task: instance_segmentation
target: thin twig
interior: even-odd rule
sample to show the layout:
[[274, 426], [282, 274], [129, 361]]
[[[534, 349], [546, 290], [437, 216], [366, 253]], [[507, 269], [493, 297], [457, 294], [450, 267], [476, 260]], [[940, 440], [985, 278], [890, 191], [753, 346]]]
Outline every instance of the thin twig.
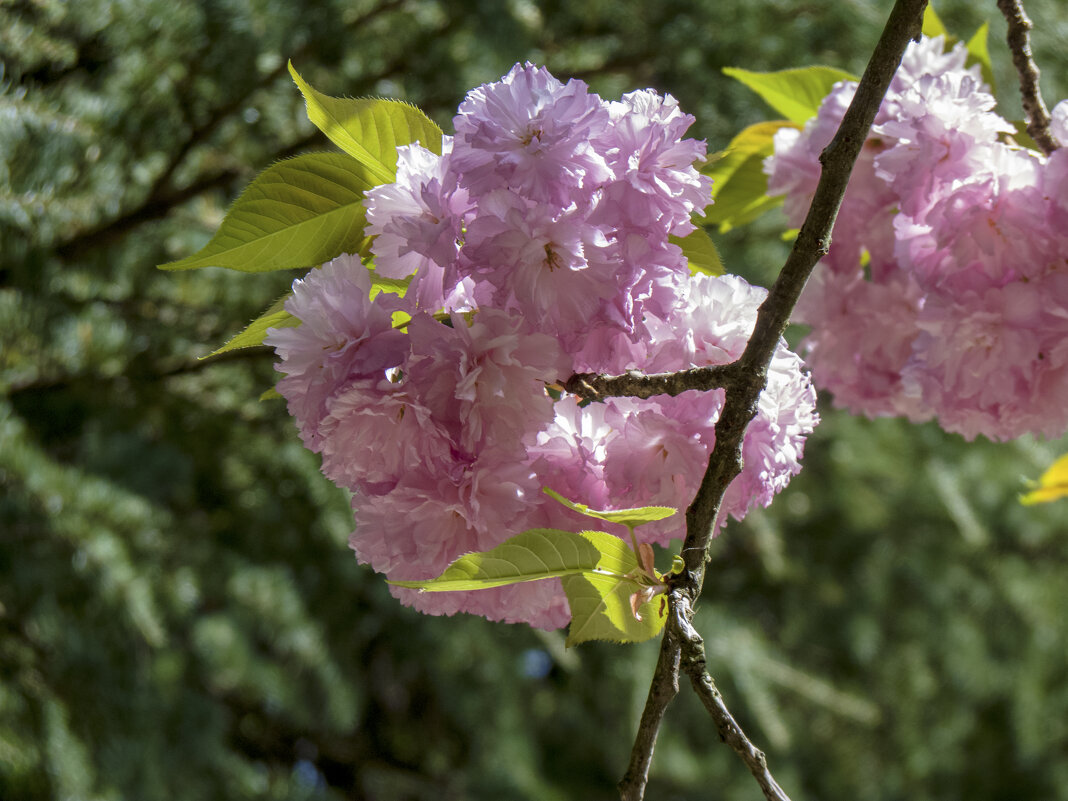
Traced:
[[676, 396], [688, 390], [704, 391], [728, 387], [737, 369], [732, 365], [719, 365], [691, 369], [673, 373], [645, 374], [633, 370], [621, 375], [609, 376], [592, 373], [579, 373], [573, 375], [562, 385], [568, 392], [584, 400], [601, 401], [609, 397], [634, 397], [643, 399], [662, 394]]
[[[687, 532], [682, 553], [685, 569], [671, 581], [670, 603], [674, 606], [661, 647], [662, 656], [686, 641], [692, 607], [701, 591], [708, 548], [727, 486], [741, 472], [741, 445], [745, 430], [756, 411], [756, 403], [766, 384], [768, 366], [800, 294], [814, 266], [828, 252], [831, 231], [854, 164], [877, 111], [909, 41], [919, 38], [926, 0], [897, 0], [836, 136], [821, 155], [822, 172], [813, 200], [786, 264], [761, 307], [753, 333], [738, 364], [736, 378], [727, 389], [724, 407], [716, 426], [716, 442], [699, 489], [686, 514]], [[630, 770], [620, 785], [621, 796], [629, 801], [641, 800], [646, 777], [631, 777]], [[749, 765], [754, 754], [740, 740], [727, 741]], [[643, 731], [633, 750], [651, 748], [657, 734]], [[704, 683], [702, 665], [696, 687], [703, 700], [709, 695], [709, 684]], [[660, 720], [664, 711], [648, 710], [643, 719]], [[646, 705], [667, 702], [651, 693]], [[632, 751], [631, 766], [644, 761]], [[762, 785], [769, 800], [784, 797], [773, 795]]]
[[72, 386], [80, 384], [91, 384], [95, 386], [115, 382], [153, 382], [203, 370], [226, 362], [256, 360], [275, 356], [271, 348], [263, 346], [252, 346], [198, 359], [178, 361], [162, 367], [156, 366], [150, 370], [132, 368], [113, 376], [103, 376], [94, 371], [78, 374], [70, 374], [41, 377], [22, 383], [16, 383], [0, 391], [9, 398], [22, 394], [33, 394], [45, 392], [64, 391]]
[[722, 740], [739, 754], [756, 779], [768, 801], [791, 801], [769, 771], [764, 753], [751, 742], [727, 708], [720, 693], [708, 672], [703, 640], [690, 623], [693, 613], [686, 595], [680, 592], [672, 601], [675, 627], [680, 634], [681, 650], [681, 669], [690, 677], [692, 686], [711, 716]]
[[[174, 208], [210, 190], [225, 186], [248, 174], [248, 169], [229, 168], [195, 179], [190, 185], [177, 189], [169, 188], [174, 174], [185, 161], [190, 152], [203, 142], [220, 124], [238, 111], [252, 93], [265, 88], [288, 72], [286, 63], [264, 76], [252, 86], [246, 96], [231, 101], [211, 111], [206, 121], [192, 132], [173, 155], [139, 205], [113, 219], [75, 233], [54, 247], [59, 258], [69, 259], [79, 256], [86, 250], [106, 245], [142, 224], [167, 216]], [[405, 50], [375, 74], [364, 76], [360, 85], [353, 88], [355, 94], [369, 93], [377, 82], [403, 71], [409, 52]], [[303, 151], [316, 142], [325, 140], [319, 131], [294, 141], [272, 155], [267, 161], [273, 162]], [[404, 0], [389, 0], [348, 24], [346, 28], [365, 23], [375, 15], [401, 7]], [[427, 38], [443, 36], [443, 28], [423, 32]], [[309, 50], [306, 45], [293, 54], [296, 59]]]
[[671, 631], [665, 631], [664, 645], [661, 649], [645, 706], [643, 710], [629, 764], [625, 776], [618, 786], [623, 801], [641, 801], [646, 787], [657, 735], [667, 707], [679, 691], [679, 677], [681, 650]]
[[[245, 87], [243, 91], [227, 101], [210, 110], [201, 123], [192, 125], [184, 141], [172, 155], [168, 163], [155, 180], [148, 193], [148, 197], [158, 197], [166, 194], [173, 175], [182, 166], [190, 152], [205, 141], [220, 125], [246, 105], [255, 93], [268, 87], [288, 74], [288, 62], [280, 60], [276, 67]], [[393, 11], [403, 5], [403, 0], [389, 0], [370, 9], [346, 23], [339, 35], [344, 35], [369, 23], [378, 16]], [[314, 42], [309, 39], [289, 55], [289, 60], [298, 63], [312, 50]], [[372, 76], [371, 80], [378, 80], [377, 76]]]
[[1047, 156], [1059, 148], [1058, 143], [1050, 131], [1050, 115], [1041, 95], [1039, 83], [1040, 71], [1033, 58], [1030, 42], [1030, 35], [1033, 25], [1019, 0], [997, 0], [997, 6], [1008, 22], [1007, 43], [1012, 55], [1012, 60], [1019, 77], [1023, 108], [1027, 118], [1027, 133]]

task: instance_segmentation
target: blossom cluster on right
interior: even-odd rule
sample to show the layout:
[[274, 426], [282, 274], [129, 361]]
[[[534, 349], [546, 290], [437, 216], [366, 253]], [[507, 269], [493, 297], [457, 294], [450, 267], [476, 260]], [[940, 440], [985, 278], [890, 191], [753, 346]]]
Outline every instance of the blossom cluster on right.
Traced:
[[[915, 421], [936, 418], [942, 427], [971, 439], [978, 434], [1002, 441], [1030, 432], [1056, 437], [1068, 429], [1068, 149], [1061, 148], [1048, 157], [1015, 144], [1016, 128], [994, 112], [995, 99], [981, 80], [979, 65], [966, 68], [967, 51], [960, 43], [947, 52], [943, 36], [910, 44], [853, 172], [834, 230], [830, 251], [803, 294], [794, 319], [812, 326], [805, 345], [814, 383], [833, 392], [837, 404], [870, 416], [903, 415]], [[801, 225], [820, 174], [819, 153], [831, 140], [857, 87], [854, 82], [839, 82], [803, 130], [784, 128], [775, 135], [775, 153], [765, 161], [769, 195], [785, 195], [785, 210], [791, 224]], [[1054, 109], [1053, 136], [1068, 144], [1068, 104], [1065, 100]]]

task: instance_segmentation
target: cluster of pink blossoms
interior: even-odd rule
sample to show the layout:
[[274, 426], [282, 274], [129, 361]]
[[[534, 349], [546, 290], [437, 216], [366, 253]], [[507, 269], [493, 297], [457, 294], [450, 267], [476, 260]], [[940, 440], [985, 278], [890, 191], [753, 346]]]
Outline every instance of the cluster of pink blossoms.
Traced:
[[[440, 157], [417, 144], [399, 148], [397, 182], [370, 190], [366, 202], [376, 274], [411, 281], [406, 295], [372, 294], [371, 274], [356, 256], [341, 256], [297, 281], [286, 308], [301, 325], [271, 330], [266, 341], [280, 356], [278, 386], [308, 448], [322, 455], [324, 474], [351, 492], [356, 526], [350, 542], [358, 558], [392, 579], [433, 578], [461, 554], [489, 549], [523, 530], [540, 526], [580, 530], [590, 524], [540, 491], [546, 486], [595, 508], [689, 504], [704, 472], [724, 392], [583, 404], [558, 389], [574, 372], [670, 371], [731, 362], [742, 353], [765, 292], [735, 277], [691, 277], [686, 258], [668, 237], [691, 232], [690, 216], [710, 201], [710, 183], [693, 166], [705, 157], [705, 144], [682, 137], [694, 119], [680, 111], [675, 100], [646, 89], [606, 103], [578, 80], [562, 84], [542, 68], [516, 65], [501, 81], [474, 89], [461, 105]], [[730, 487], [724, 511], [740, 519], [753, 504], [767, 504], [798, 470], [804, 439], [816, 423], [814, 392], [796, 356], [781, 345], [744, 448], [745, 471]], [[462, 611], [552, 629], [566, 625], [570, 614], [559, 582], [554, 579], [474, 592], [428, 593], [392, 588], [402, 601], [434, 615]], [[664, 543], [683, 534], [681, 515], [639, 531], [645, 539]]]
[[[1057, 437], [1068, 427], [1068, 150], [1061, 148], [1048, 158], [1012, 142], [1016, 129], [993, 111], [995, 100], [981, 80], [979, 65], [965, 68], [967, 53], [960, 43], [947, 53], [942, 36], [911, 44], [893, 81], [854, 171], [835, 227], [830, 251], [801, 298], [795, 318], [813, 326], [805, 346], [815, 382], [834, 392], [836, 403], [867, 415], [903, 415], [917, 421], [936, 417], [943, 428], [973, 438], [1009, 439], [1031, 432]], [[775, 137], [775, 154], [765, 162], [770, 194], [785, 194], [785, 211], [792, 225], [801, 224], [819, 177], [819, 153], [831, 140], [857, 85], [843, 81], [837, 85], [802, 131], [783, 128]], [[1068, 144], [1068, 100], [1054, 110], [1054, 135]]]

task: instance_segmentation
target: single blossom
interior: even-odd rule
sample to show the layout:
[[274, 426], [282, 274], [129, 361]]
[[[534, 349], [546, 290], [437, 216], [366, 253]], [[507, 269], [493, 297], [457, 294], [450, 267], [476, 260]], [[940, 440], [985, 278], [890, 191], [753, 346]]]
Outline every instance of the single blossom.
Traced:
[[[682, 137], [696, 119], [681, 111], [675, 98], [670, 95], [662, 96], [651, 89], [627, 93], [621, 100], [609, 104], [612, 121], [595, 144], [604, 153], [615, 180], [609, 186], [619, 185], [646, 198], [645, 210], [650, 228], [654, 225], [670, 234], [684, 236], [695, 229], [689, 217], [696, 210], [703, 210], [711, 200], [711, 180], [697, 171], [693, 164], [706, 160], [705, 142]], [[628, 224], [643, 228], [641, 216], [627, 218]]]
[[413, 352], [405, 366], [404, 385], [434, 411], [435, 417], [465, 454], [476, 455], [490, 449], [522, 456], [525, 442], [553, 418], [552, 401], [545, 386], [571, 374], [570, 362], [553, 337], [530, 331], [521, 317], [495, 309], [482, 309], [469, 324], [463, 316], [453, 315], [448, 326], [426, 315], [418, 315], [408, 324]]
[[417, 144], [399, 147], [396, 182], [376, 186], [367, 192], [367, 234], [375, 237], [372, 245], [376, 274], [393, 279], [413, 278], [408, 292], [418, 307], [433, 312], [442, 308], [463, 310], [475, 307], [470, 282], [456, 280], [446, 284], [446, 276], [457, 257], [470, 204], [465, 190], [456, 185], [456, 175], [449, 170], [452, 138], [444, 137], [441, 157]]
[[455, 460], [455, 444], [442, 422], [403, 381], [394, 384], [384, 381], [373, 384], [358, 382], [328, 401], [328, 414], [321, 425], [322, 439], [323, 473], [341, 487], [367, 494], [384, 494], [397, 486], [406, 475], [417, 469], [429, 469], [443, 473], [451, 469]]
[[971, 439], [979, 433], [996, 440], [1013, 439], [1029, 431], [1057, 437], [1068, 424], [1068, 412], [1063, 401], [1066, 396], [1064, 337], [1068, 321], [1068, 283], [1063, 275], [1052, 275], [1038, 282], [1016, 282], [971, 293], [931, 293], [918, 317], [919, 334], [911, 361], [903, 371], [903, 381], [937, 413], [941, 426]]
[[471, 91], [460, 106], [454, 121], [456, 139], [453, 156], [453, 167], [461, 177], [461, 184], [474, 196], [499, 188], [510, 188], [535, 201], [566, 207], [577, 193], [588, 193], [607, 176], [607, 169], [603, 156], [596, 151], [591, 141], [609, 125], [609, 111], [597, 95], [589, 92], [585, 83], [574, 79], [564, 85], [546, 70], [529, 64], [517, 65], [498, 82], [484, 85]]
[[278, 392], [286, 398], [290, 414], [296, 417], [305, 446], [318, 453], [322, 443], [321, 423], [328, 413], [328, 401], [356, 381], [375, 383], [384, 378], [386, 370], [400, 364], [406, 350], [406, 336], [393, 328], [392, 314], [404, 307], [403, 301], [388, 293], [379, 294], [374, 300], [370, 300], [371, 278], [367, 269], [356, 256], [342, 255], [294, 282], [292, 294], [285, 302], [285, 310], [300, 322], [297, 327], [269, 328], [264, 343], [274, 348], [279, 360], [276, 369], [286, 375], [276, 386]]

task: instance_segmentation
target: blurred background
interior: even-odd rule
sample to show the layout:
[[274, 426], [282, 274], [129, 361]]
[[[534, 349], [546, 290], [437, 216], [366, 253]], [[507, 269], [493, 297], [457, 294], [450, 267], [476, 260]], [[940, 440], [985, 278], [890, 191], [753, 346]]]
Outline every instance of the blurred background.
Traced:
[[[328, 94], [398, 96], [420, 105], [446, 128], [464, 91], [528, 59], [586, 81], [606, 98], [646, 85], [677, 96], [715, 152], [745, 125], [774, 116], [757, 98], [719, 73], [724, 65], [767, 70], [822, 63], [861, 73], [891, 0], [588, 0], [580, 3], [525, 0], [0, 0], [0, 797], [6, 801], [262, 799], [611, 799], [624, 769], [658, 645], [563, 647], [563, 636], [469, 618], [429, 619], [397, 605], [378, 576], [356, 564], [345, 542], [351, 526], [347, 497], [323, 478], [279, 401], [257, 401], [274, 377], [270, 352], [258, 349], [198, 362], [281, 294], [296, 275], [251, 276], [218, 270], [163, 274], [154, 265], [191, 254], [207, 240], [235, 195], [260, 169], [287, 155], [331, 147], [307, 121], [285, 60]], [[824, 422], [809, 442], [804, 471], [770, 509], [733, 525], [717, 540], [696, 624], [709, 643], [709, 667], [731, 707], [794, 799], [1068, 799], [1068, 505], [1021, 508], [1015, 494], [1068, 444], [966, 442], [932, 427], [852, 418], [823, 403]], [[654, 761], [649, 799], [757, 799], [759, 790], [686, 687], [669, 711]], [[1048, 104], [1068, 96], [1068, 16], [1060, 0], [1027, 0]], [[785, 258], [781, 219], [715, 236], [728, 268], [767, 286]], [[940, 1], [937, 8], [950, 30], [966, 38], [988, 20], [1003, 115], [1022, 116], [995, 2]]]

